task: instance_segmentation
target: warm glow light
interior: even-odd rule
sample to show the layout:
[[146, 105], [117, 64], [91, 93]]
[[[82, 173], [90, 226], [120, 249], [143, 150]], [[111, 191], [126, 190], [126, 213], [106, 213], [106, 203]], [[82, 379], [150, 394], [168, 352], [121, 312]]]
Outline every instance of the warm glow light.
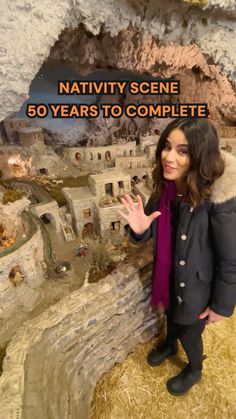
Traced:
[[22, 160], [20, 154], [17, 155], [9, 157], [8, 162], [9, 165], [11, 169], [12, 175], [21, 177], [26, 175], [30, 174], [31, 170], [32, 161], [32, 157], [31, 157], [27, 160]]

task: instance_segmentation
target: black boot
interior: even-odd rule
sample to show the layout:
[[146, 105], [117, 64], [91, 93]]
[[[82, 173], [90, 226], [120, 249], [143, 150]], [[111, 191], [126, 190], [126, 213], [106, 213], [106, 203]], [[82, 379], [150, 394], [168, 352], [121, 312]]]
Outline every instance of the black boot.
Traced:
[[178, 352], [178, 348], [177, 341], [175, 341], [172, 343], [164, 342], [163, 344], [158, 347], [151, 350], [147, 357], [147, 361], [149, 365], [153, 367], [161, 365], [168, 356], [174, 355]]
[[187, 366], [176, 376], [169, 379], [166, 385], [168, 390], [172, 395], [176, 395], [177, 396], [186, 394], [190, 389], [190, 388], [201, 380], [202, 373], [203, 372], [199, 369], [192, 368], [188, 363]]

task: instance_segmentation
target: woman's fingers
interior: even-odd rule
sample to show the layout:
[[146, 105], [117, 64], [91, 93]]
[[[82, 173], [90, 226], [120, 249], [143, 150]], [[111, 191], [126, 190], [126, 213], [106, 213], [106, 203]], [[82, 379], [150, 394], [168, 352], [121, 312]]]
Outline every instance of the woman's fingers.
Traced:
[[144, 212], [143, 203], [142, 199], [140, 195], [138, 195], [136, 196], [138, 204], [138, 208]]
[[131, 197], [127, 194], [125, 194], [124, 197], [131, 210], [134, 210], [135, 208], [134, 202], [133, 201]]
[[131, 211], [131, 209], [128, 202], [122, 197], [120, 199], [122, 203], [128, 212], [129, 214]]
[[149, 220], [150, 218], [151, 222], [156, 218], [161, 215], [161, 212], [160, 211], [156, 211], [154, 212], [149, 215]]

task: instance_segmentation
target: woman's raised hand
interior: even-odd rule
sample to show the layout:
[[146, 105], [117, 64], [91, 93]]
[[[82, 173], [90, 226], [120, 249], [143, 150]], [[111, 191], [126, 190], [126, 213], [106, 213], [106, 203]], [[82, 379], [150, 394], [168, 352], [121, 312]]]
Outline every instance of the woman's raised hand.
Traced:
[[119, 215], [120, 215], [126, 220], [133, 231], [137, 234], [143, 234], [149, 227], [155, 218], [156, 218], [161, 214], [158, 210], [154, 212], [148, 216], [145, 214], [141, 197], [138, 195], [136, 196], [138, 204], [137, 208], [129, 195], [125, 194], [121, 201], [127, 211], [127, 214], [120, 210], [118, 210]]

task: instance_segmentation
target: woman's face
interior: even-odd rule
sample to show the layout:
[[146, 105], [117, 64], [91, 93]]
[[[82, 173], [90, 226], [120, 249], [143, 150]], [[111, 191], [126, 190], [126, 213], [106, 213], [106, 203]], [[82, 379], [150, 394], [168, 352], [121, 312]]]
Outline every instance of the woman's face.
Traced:
[[184, 134], [180, 129], [176, 128], [171, 131], [166, 141], [163, 149], [161, 155], [161, 159], [163, 170], [163, 175], [165, 179], [170, 180], [180, 180], [188, 168], [190, 159], [189, 158], [188, 145], [187, 140]]

